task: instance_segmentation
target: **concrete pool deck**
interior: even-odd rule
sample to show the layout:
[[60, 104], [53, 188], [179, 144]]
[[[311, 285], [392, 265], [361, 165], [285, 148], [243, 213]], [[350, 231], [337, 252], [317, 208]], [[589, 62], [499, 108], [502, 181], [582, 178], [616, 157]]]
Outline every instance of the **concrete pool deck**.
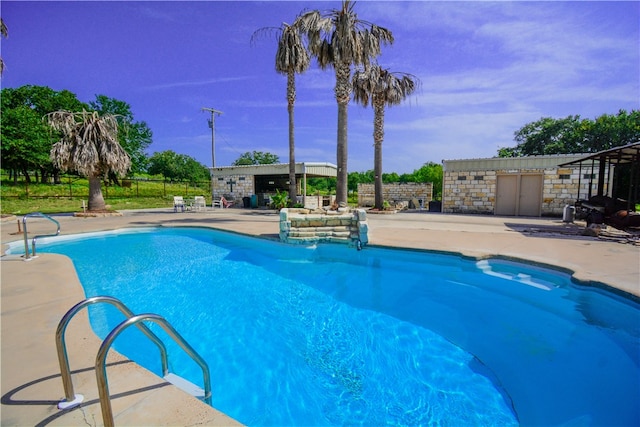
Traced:
[[[81, 406], [67, 411], [59, 411], [55, 405], [64, 397], [55, 347], [55, 331], [60, 318], [85, 296], [70, 259], [60, 255], [43, 254], [28, 263], [15, 254], [1, 257], [1, 425], [63, 425], [68, 426], [103, 425], [94, 370], [95, 358], [100, 341], [91, 330], [85, 310], [73, 319], [67, 330], [67, 345], [76, 393], [84, 394], [85, 400]], [[390, 215], [368, 215], [370, 244], [375, 245], [454, 252], [473, 257], [498, 256], [532, 261], [573, 271], [576, 279], [606, 286], [640, 298], [640, 247], [638, 241], [616, 231], [610, 231], [598, 237], [581, 236], [585, 223], [566, 224], [557, 218], [524, 218], [430, 213], [425, 211], [411, 211]], [[238, 425], [234, 421], [111, 350], [108, 360], [109, 386], [116, 426], [147, 425]], [[202, 212], [175, 212], [168, 208], [160, 209], [122, 211], [122, 216], [94, 217], [53, 216], [61, 225], [61, 235], [144, 226], [204, 226], [272, 239], [278, 239], [279, 216], [275, 211], [240, 209], [212, 209]], [[24, 239], [17, 231], [21, 216], [3, 221], [0, 232], [4, 252], [6, 243]], [[52, 233], [53, 223], [39, 218], [30, 218], [28, 222], [29, 236]], [[210, 379], [215, 383], [215, 372]]]

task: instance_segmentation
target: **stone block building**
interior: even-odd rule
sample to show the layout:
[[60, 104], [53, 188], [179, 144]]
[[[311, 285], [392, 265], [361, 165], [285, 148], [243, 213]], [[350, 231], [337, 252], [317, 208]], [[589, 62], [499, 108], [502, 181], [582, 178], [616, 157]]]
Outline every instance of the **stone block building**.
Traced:
[[442, 212], [449, 213], [474, 213], [516, 216], [561, 216], [566, 205], [573, 205], [578, 194], [588, 194], [597, 187], [598, 166], [587, 170], [574, 166], [558, 166], [583, 158], [584, 154], [552, 155], [505, 158], [493, 158], [443, 161], [443, 189]]
[[[279, 164], [247, 165], [241, 166], [227, 166], [210, 168], [212, 183], [212, 195], [213, 201], [223, 196], [229, 200], [233, 200], [236, 206], [243, 206], [245, 198], [251, 198], [257, 207], [268, 205], [271, 197], [278, 192], [289, 192], [289, 163]], [[337, 174], [337, 167], [331, 163], [309, 162], [296, 163], [296, 180], [298, 191], [298, 202], [311, 209], [321, 206], [330, 204], [332, 200], [316, 196], [307, 196], [306, 182], [308, 177], [318, 177], [335, 178]]]

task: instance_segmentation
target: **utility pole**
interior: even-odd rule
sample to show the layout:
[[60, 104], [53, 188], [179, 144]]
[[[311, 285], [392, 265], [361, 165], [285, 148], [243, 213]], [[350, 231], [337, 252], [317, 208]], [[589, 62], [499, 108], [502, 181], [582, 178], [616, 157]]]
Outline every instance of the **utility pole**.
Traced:
[[216, 167], [215, 166], [215, 115], [221, 115], [222, 113], [223, 112], [210, 108], [203, 107], [201, 111], [208, 111], [211, 113], [211, 117], [208, 121], [210, 129], [211, 127], [212, 137], [212, 168]]

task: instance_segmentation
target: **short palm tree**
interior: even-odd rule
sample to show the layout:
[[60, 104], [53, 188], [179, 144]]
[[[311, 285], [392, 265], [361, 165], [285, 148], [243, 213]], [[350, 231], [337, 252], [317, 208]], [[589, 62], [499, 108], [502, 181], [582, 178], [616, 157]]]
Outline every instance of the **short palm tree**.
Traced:
[[131, 164], [130, 157], [118, 142], [118, 123], [115, 116], [108, 114], [101, 116], [96, 112], [83, 112], [54, 111], [46, 116], [49, 125], [55, 130], [60, 132], [62, 136], [61, 140], [54, 144], [50, 152], [50, 156], [54, 166], [63, 171], [72, 171], [88, 178], [89, 182], [89, 192], [88, 207], [89, 211], [96, 211], [105, 210], [106, 206], [101, 190], [101, 180], [112, 172], [119, 176], [123, 176], [129, 171]]
[[338, 203], [347, 201], [348, 177], [347, 159], [348, 155], [347, 122], [348, 118], [347, 113], [352, 91], [351, 70], [351, 65], [366, 65], [381, 53], [381, 44], [393, 44], [393, 37], [390, 30], [359, 19], [354, 10], [354, 3], [349, 0], [344, 0], [340, 10], [333, 10], [323, 17], [316, 11], [302, 15], [302, 19], [307, 23], [305, 30], [309, 39], [309, 47], [313, 56], [317, 58], [319, 65], [324, 69], [330, 66], [334, 68], [336, 79], [334, 92], [338, 107], [337, 150], [337, 175], [336, 198]]
[[404, 73], [394, 73], [382, 68], [378, 65], [372, 65], [362, 70], [357, 70], [353, 77], [353, 92], [355, 101], [365, 106], [371, 103], [374, 110], [374, 167], [375, 209], [383, 210], [382, 180], [382, 143], [384, 139], [384, 123], [385, 107], [399, 104], [408, 96], [415, 91], [417, 84], [417, 77]]
[[[275, 65], [276, 71], [287, 76], [287, 91], [289, 130], [289, 199], [290, 206], [295, 203], [297, 196], [297, 186], [295, 168], [295, 137], [294, 114], [294, 106], [296, 98], [296, 92], [295, 73], [302, 73], [308, 69], [310, 64], [310, 56], [304, 43], [301, 28], [304, 24], [298, 17], [292, 25], [283, 23], [281, 27], [276, 29], [277, 33], [277, 49], [275, 61]], [[273, 28], [264, 28], [255, 32], [253, 38], [266, 30], [273, 30]]]

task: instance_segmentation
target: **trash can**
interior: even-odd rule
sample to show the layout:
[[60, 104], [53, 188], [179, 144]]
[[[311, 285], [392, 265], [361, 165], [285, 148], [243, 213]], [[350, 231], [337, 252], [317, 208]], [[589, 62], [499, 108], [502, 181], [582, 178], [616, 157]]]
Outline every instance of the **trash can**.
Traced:
[[441, 212], [442, 210], [442, 202], [440, 201], [430, 201], [429, 204], [429, 212]]
[[571, 223], [574, 222], [575, 216], [575, 207], [567, 204], [564, 208], [563, 213], [563, 222], [567, 223]]
[[251, 198], [247, 196], [246, 196], [242, 198], [243, 202], [243, 207], [246, 208], [250, 208]]
[[253, 194], [255, 195], [251, 195], [250, 204], [251, 204], [251, 208], [257, 208], [258, 206], [258, 199], [257, 195]]

